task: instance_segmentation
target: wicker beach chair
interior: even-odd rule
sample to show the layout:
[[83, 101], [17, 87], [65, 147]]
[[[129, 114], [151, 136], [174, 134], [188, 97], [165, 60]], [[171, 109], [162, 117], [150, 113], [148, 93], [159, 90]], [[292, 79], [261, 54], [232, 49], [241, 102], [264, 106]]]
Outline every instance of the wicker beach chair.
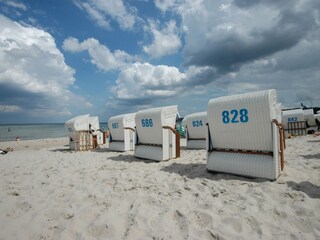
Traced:
[[110, 118], [108, 122], [108, 126], [110, 130], [109, 145], [109, 150], [116, 151], [122, 151], [120, 152], [129, 151], [133, 151], [135, 146], [135, 125], [136, 127], [135, 120], [135, 113], [128, 113], [130, 114], [126, 114], [115, 116]]
[[168, 160], [172, 158], [176, 158], [180, 157], [180, 138], [179, 133], [175, 129], [177, 110], [177, 106], [170, 106], [168, 107], [163, 107], [155, 108], [139, 111], [136, 115], [136, 131], [137, 137], [135, 149], [135, 157], [159, 161]]
[[185, 133], [187, 141], [186, 141], [188, 150], [189, 149], [206, 149], [206, 133], [207, 127], [206, 129], [207, 119], [207, 112], [200, 112], [191, 114], [185, 116], [182, 123], [185, 129]]
[[277, 178], [283, 170], [284, 164], [284, 134], [282, 126], [279, 122], [281, 118], [275, 90], [266, 90], [257, 92], [217, 98], [209, 101], [208, 108], [207, 143], [207, 169], [210, 171], [229, 173], [251, 177], [259, 177], [273, 180]]

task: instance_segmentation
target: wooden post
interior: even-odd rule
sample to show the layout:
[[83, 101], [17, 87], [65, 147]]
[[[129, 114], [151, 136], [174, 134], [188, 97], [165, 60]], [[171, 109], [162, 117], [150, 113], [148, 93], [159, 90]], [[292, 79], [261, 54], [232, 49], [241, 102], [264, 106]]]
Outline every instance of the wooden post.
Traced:
[[92, 135], [93, 149], [96, 149], [98, 146], [97, 135]]
[[169, 126], [164, 126], [161, 128], [165, 129], [168, 129], [172, 131], [175, 135], [176, 141], [176, 158], [180, 158], [180, 133], [176, 130], [173, 128]]
[[181, 132], [177, 131], [176, 138], [176, 158], [180, 158], [180, 133]]
[[278, 127], [280, 138], [280, 151], [281, 167], [281, 171], [283, 171], [284, 165], [284, 141], [282, 139], [284, 138], [282, 129], [283, 129], [282, 123], [281, 125], [276, 119], [273, 119], [272, 122], [273, 123]]

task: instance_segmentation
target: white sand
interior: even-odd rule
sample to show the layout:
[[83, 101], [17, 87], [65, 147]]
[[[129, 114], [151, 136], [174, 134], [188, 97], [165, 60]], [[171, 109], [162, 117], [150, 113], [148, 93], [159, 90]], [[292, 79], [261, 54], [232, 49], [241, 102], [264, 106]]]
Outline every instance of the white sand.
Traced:
[[320, 137], [305, 136], [287, 140], [285, 173], [275, 182], [266, 181], [261, 179], [250, 179], [224, 174], [212, 174], [206, 172], [206, 150], [182, 150], [182, 155], [180, 159], [157, 163], [134, 158], [132, 153], [115, 153], [104, 149], [94, 152], [68, 152], [67, 139], [54, 139], [0, 143], [0, 148], [13, 147], [14, 151], [0, 157], [0, 222], [1, 226], [0, 239], [157, 239], [316, 239], [320, 239]]

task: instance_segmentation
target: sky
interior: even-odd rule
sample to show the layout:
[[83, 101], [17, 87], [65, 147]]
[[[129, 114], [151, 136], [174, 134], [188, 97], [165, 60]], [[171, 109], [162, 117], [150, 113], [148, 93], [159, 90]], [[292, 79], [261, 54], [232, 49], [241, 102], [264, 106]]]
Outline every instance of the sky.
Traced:
[[197, 112], [206, 111], [209, 100], [216, 97], [275, 88], [277, 90], [278, 100], [284, 108], [299, 107], [302, 101], [306, 106], [320, 106], [320, 0], [139, 0], [0, 0], [0, 124], [17, 123], [62, 123], [75, 116], [83, 114], [98, 116], [101, 122], [106, 122], [110, 116], [134, 112], [147, 108], [172, 105], [177, 105], [181, 116]]

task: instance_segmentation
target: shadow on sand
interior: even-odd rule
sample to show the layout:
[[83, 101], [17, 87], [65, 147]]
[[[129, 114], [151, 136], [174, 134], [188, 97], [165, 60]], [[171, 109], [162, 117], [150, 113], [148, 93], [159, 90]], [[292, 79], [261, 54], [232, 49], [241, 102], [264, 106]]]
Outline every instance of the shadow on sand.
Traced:
[[69, 149], [69, 147], [67, 148], [62, 148], [50, 150], [52, 152], [56, 152], [69, 153], [76, 152], [73, 150]]
[[320, 198], [320, 187], [308, 181], [305, 181], [298, 183], [290, 181], [286, 184], [294, 190], [303, 192], [309, 196], [311, 198]]
[[[55, 152], [60, 152], [67, 153], [78, 152], [74, 150], [69, 148], [69, 145], [65, 145], [65, 148], [62, 148], [50, 150], [50, 151]], [[82, 152], [90, 152], [88, 151], [95, 152], [103, 153], [108, 152], [113, 152], [111, 151], [110, 151], [106, 148], [99, 148], [95, 149], [86, 151], [79, 151]]]
[[141, 162], [149, 164], [152, 163], [156, 163], [157, 165], [158, 161], [143, 159], [137, 158], [133, 155], [126, 155], [119, 153], [119, 155], [110, 157], [108, 157], [108, 160], [118, 161], [127, 162]]
[[92, 151], [94, 151], [100, 153], [112, 152], [114, 152], [108, 149], [110, 148], [98, 148]]
[[[186, 177], [192, 179], [199, 178], [203, 178], [213, 180], [237, 180], [245, 182], [269, 182], [269, 180], [260, 178], [253, 178], [240, 176], [232, 174], [223, 173], [210, 171], [210, 172], [207, 171], [206, 164], [199, 164], [191, 163], [187, 164], [177, 163], [178, 160], [174, 160], [172, 159], [165, 162], [173, 162], [169, 165], [165, 166], [161, 168], [161, 171], [178, 174]], [[138, 158], [133, 155], [133, 152], [129, 155], [122, 154], [120, 151], [119, 154], [115, 156], [108, 157], [108, 160], [125, 162], [132, 163], [137, 162], [149, 164], [159, 164], [159, 162], [157, 161]], [[56, 152], [71, 153], [76, 151], [66, 148], [62, 148], [60, 149], [55, 149], [50, 151]], [[109, 152], [118, 153], [105, 148], [102, 148], [94, 150], [95, 152], [104, 153]]]
[[306, 159], [316, 159], [320, 160], [320, 153], [316, 153], [316, 154], [301, 155], [300, 156]]
[[189, 164], [175, 163], [171, 163], [173, 164], [163, 167], [161, 170], [166, 172], [180, 174], [178, 175], [184, 176], [191, 179], [199, 178], [203, 178], [213, 180], [237, 180], [247, 182], [269, 182], [269, 180], [260, 178], [252, 178], [246, 177], [230, 174], [223, 173], [210, 171], [211, 172], [207, 171], [206, 164]]

